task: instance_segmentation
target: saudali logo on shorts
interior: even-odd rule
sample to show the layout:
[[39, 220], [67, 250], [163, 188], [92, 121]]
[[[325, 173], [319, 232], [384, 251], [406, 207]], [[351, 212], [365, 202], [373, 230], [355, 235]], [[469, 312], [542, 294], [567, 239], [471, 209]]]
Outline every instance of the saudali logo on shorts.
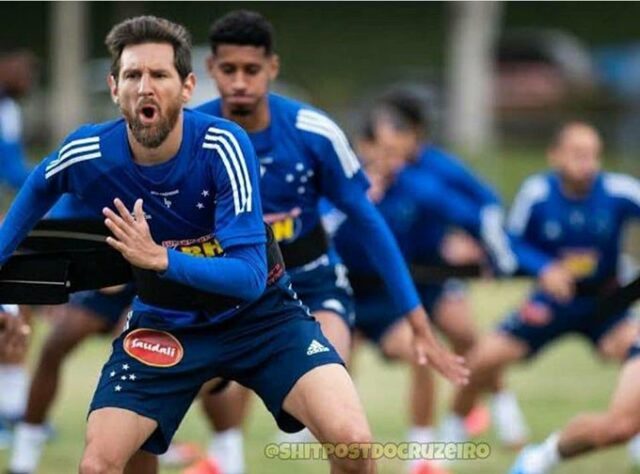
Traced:
[[125, 337], [123, 345], [124, 349], [130, 356], [147, 365], [157, 367], [171, 367], [176, 365], [182, 360], [184, 353], [181, 343], [172, 335], [166, 332], [149, 329], [136, 329], [130, 333]]
[[193, 239], [171, 240], [163, 241], [162, 244], [165, 248], [175, 249], [183, 253], [189, 254], [193, 256], [206, 257], [216, 257], [223, 254], [224, 250], [215, 238], [213, 234], [209, 234], [204, 236]]

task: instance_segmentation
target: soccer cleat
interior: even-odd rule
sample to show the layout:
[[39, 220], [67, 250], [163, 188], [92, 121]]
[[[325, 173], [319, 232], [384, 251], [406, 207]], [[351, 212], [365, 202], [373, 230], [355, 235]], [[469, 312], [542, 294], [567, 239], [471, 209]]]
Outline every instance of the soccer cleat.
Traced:
[[469, 414], [464, 418], [464, 426], [466, 431], [470, 437], [478, 436], [486, 432], [491, 425], [491, 417], [489, 409], [483, 404], [475, 406]]
[[198, 462], [182, 471], [182, 474], [224, 474], [214, 459], [210, 458], [206, 458], [199, 461]]
[[190, 465], [204, 458], [204, 452], [198, 444], [194, 443], [181, 443], [175, 442], [170, 444], [169, 449], [163, 454], [159, 456], [159, 461], [162, 466], [177, 468]]
[[409, 474], [450, 474], [450, 471], [445, 469], [432, 461], [422, 460], [414, 464], [409, 471]]

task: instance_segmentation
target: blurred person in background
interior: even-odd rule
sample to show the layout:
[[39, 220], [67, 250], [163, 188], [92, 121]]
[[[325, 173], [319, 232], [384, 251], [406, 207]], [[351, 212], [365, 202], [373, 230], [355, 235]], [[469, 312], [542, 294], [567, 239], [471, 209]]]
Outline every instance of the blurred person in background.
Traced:
[[35, 56], [27, 49], [6, 48], [3, 51], [0, 47], [0, 182], [11, 187], [15, 192], [19, 189], [27, 178], [30, 170], [23, 147], [23, 128], [21, 108], [18, 101], [28, 94], [32, 89], [37, 71], [37, 64]]
[[[201, 112], [234, 120], [247, 131], [260, 161], [261, 173], [261, 195], [266, 221], [270, 223], [279, 242], [294, 290], [320, 323], [323, 331], [345, 361], [349, 359], [353, 318], [351, 290], [343, 267], [328, 257], [329, 244], [319, 215], [318, 200], [323, 195], [347, 215], [348, 223], [359, 231], [366, 255], [393, 295], [401, 314], [407, 317], [414, 336], [409, 348], [427, 343], [429, 350], [425, 355], [431, 366], [455, 382], [463, 383], [466, 377], [461, 358], [452, 354], [433, 339], [424, 308], [421, 304], [401, 254], [389, 229], [366, 195], [367, 181], [343, 132], [326, 114], [308, 105], [268, 92], [279, 71], [279, 59], [273, 50], [273, 27], [258, 12], [234, 11], [215, 21], [210, 30], [211, 56], [208, 63], [210, 73], [217, 84], [221, 97], [198, 108]], [[246, 395], [239, 394], [236, 386], [218, 396], [204, 396], [205, 408], [217, 433], [209, 448], [210, 459], [190, 469], [190, 473], [211, 472], [210, 465], [216, 457], [224, 474], [244, 473], [241, 424], [245, 415]], [[419, 355], [419, 364], [426, 359]]]
[[[488, 184], [467, 169], [454, 157], [437, 148], [426, 139], [427, 122], [416, 97], [408, 92], [399, 91], [382, 97], [368, 113], [363, 132], [355, 144], [372, 184], [368, 194], [389, 225], [397, 240], [408, 264], [440, 266], [472, 264], [482, 264], [486, 254], [499, 274], [511, 274], [515, 269], [514, 256], [507, 242], [501, 219], [486, 218], [492, 214], [487, 209], [501, 210], [498, 197]], [[382, 285], [371, 279], [371, 268], [363, 257], [359, 238], [347, 223], [332, 211], [324, 216], [329, 228], [334, 229], [336, 248], [349, 270], [354, 287], [356, 306], [356, 329], [368, 339], [378, 345], [386, 357], [411, 363], [408, 347], [408, 327]], [[470, 303], [463, 283], [457, 280], [416, 282], [421, 299], [432, 319], [433, 324], [443, 332], [457, 353], [466, 354], [477, 339], [472, 317]], [[421, 443], [435, 442], [438, 438], [434, 428], [435, 390], [432, 374], [428, 368], [412, 365], [412, 373], [410, 416], [412, 425], [407, 436], [407, 441]], [[500, 439], [507, 445], [523, 445], [527, 430], [514, 395], [496, 383], [493, 412]], [[439, 472], [436, 462], [413, 460], [409, 466], [411, 472]], [[476, 432], [484, 427], [476, 425], [489, 415], [480, 410], [467, 419], [466, 429]]]
[[[487, 389], [495, 378], [515, 362], [534, 359], [537, 354], [549, 344], [571, 333], [580, 334], [590, 341], [603, 358], [622, 361], [634, 355], [628, 351], [638, 333], [638, 324], [625, 310], [602, 320], [594, 316], [599, 300], [618, 288], [618, 268], [622, 231], [627, 222], [640, 216], [640, 183], [628, 175], [602, 172], [600, 160], [602, 145], [599, 133], [591, 125], [581, 122], [571, 122], [562, 126], [554, 137], [548, 151], [550, 171], [533, 175], [524, 181], [511, 208], [508, 225], [521, 270], [537, 277], [537, 284], [523, 305], [501, 322], [497, 330], [483, 337], [467, 356], [474, 370], [470, 384], [457, 392], [452, 405], [453, 415], [461, 419], [467, 415], [476, 402], [478, 395]], [[552, 436], [538, 449], [525, 451], [513, 473], [544, 473], [559, 460], [558, 437]], [[590, 426], [589, 430], [595, 438], [609, 440], [618, 436], [620, 427], [627, 427], [629, 419], [622, 422]], [[623, 407], [632, 400], [633, 413], [637, 414], [637, 402], [640, 392], [627, 384], [620, 389], [624, 397], [616, 397]], [[565, 452], [569, 455], [585, 450], [585, 445], [575, 445]], [[450, 441], [464, 440], [464, 433], [460, 433]]]
[[[30, 172], [24, 149], [22, 114], [19, 100], [28, 95], [34, 84], [37, 73], [37, 64], [35, 56], [28, 49], [13, 47], [0, 48], [0, 184], [7, 186], [15, 193], [22, 185]], [[28, 377], [25, 361], [27, 349], [26, 343], [18, 350], [11, 351], [11, 354], [0, 355], [0, 384], [3, 388], [0, 392], [0, 447], [6, 447], [11, 440], [11, 426], [22, 417], [25, 409]], [[28, 311], [23, 311], [21, 318], [28, 320]]]

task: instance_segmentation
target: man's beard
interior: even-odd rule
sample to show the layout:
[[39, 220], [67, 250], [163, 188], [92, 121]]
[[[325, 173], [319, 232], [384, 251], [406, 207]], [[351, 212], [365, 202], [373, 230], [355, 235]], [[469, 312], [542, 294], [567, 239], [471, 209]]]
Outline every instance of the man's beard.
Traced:
[[242, 117], [245, 117], [250, 115], [254, 112], [255, 108], [255, 107], [248, 105], [235, 105], [237, 106], [232, 106], [230, 110], [231, 115]]
[[163, 143], [176, 124], [181, 110], [181, 105], [177, 102], [176, 105], [172, 104], [168, 106], [166, 116], [161, 113], [161, 109], [157, 106], [157, 112], [159, 116], [158, 124], [148, 126], [143, 124], [139, 118], [139, 112], [137, 109], [133, 114], [121, 107], [121, 111], [125, 118], [134, 137], [138, 143], [147, 148], [157, 148]]

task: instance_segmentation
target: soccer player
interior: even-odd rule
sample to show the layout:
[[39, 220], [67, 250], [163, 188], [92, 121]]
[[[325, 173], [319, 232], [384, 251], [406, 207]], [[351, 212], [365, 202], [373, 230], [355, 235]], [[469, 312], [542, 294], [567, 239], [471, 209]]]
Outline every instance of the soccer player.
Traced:
[[[517, 311], [504, 320], [497, 331], [483, 338], [469, 355], [470, 362], [476, 370], [468, 387], [457, 392], [452, 409], [459, 418], [465, 416], [479, 394], [494, 377], [516, 361], [533, 359], [547, 344], [569, 333], [581, 334], [595, 346], [602, 357], [623, 361], [638, 330], [637, 323], [629, 319], [624, 311], [606, 319], [599, 319], [591, 316], [597, 307], [598, 298], [605, 296], [616, 287], [622, 230], [628, 221], [640, 215], [640, 183], [628, 176], [602, 172], [600, 162], [601, 138], [593, 126], [580, 122], [571, 122], [563, 126], [554, 138], [548, 153], [551, 171], [534, 175], [523, 182], [512, 207], [508, 224], [522, 268], [537, 277], [537, 284], [533, 292]], [[612, 424], [609, 428], [591, 432], [594, 436], [606, 438], [618, 425]], [[547, 447], [546, 453], [555, 453], [555, 442], [552, 438]], [[552, 457], [547, 460], [552, 463], [558, 459]], [[589, 425], [593, 431], [597, 425]]]
[[0, 182], [8, 185], [14, 190], [18, 190], [29, 174], [29, 166], [27, 165], [22, 141], [22, 122], [20, 106], [17, 101], [25, 96], [32, 88], [35, 74], [36, 64], [34, 55], [29, 50], [12, 48], [0, 52]]
[[[204, 382], [219, 376], [235, 380], [257, 392], [284, 431], [294, 431], [306, 426], [323, 442], [370, 442], [371, 434], [355, 389], [336, 351], [295, 296], [272, 241], [267, 239], [259, 196], [258, 163], [245, 131], [231, 122], [184, 109], [196, 83], [191, 68], [190, 34], [181, 26], [152, 16], [141, 16], [116, 24], [105, 40], [113, 59], [109, 82], [111, 94], [124, 118], [78, 129], [31, 174], [13, 204], [0, 231], [0, 262], [5, 262], [30, 229], [64, 192], [75, 195], [93, 210], [104, 209], [105, 223], [114, 235], [106, 240], [134, 267], [137, 295], [124, 331], [114, 342], [112, 352], [102, 371], [90, 409], [84, 453], [80, 465], [80, 473], [119, 473], [138, 449], [157, 454], [165, 451], [180, 421]], [[459, 383], [467, 376], [464, 366], [436, 343], [425, 321], [418, 329], [415, 351]], [[333, 472], [374, 472], [374, 462], [361, 456], [356, 459], [331, 459]]]
[[[75, 348], [90, 336], [102, 334], [111, 334], [116, 330], [126, 308], [130, 306], [133, 295], [133, 289], [130, 284], [122, 287], [80, 292], [72, 295], [69, 304], [62, 307], [52, 307], [50, 312], [53, 325], [44, 341], [29, 388], [25, 412], [21, 422], [16, 425], [9, 468], [11, 473], [35, 473], [46, 440], [50, 432], [50, 428], [47, 424], [47, 418], [56, 396], [62, 367], [66, 359]], [[48, 215], [48, 219], [80, 218], [100, 219], [100, 215], [86, 208], [80, 200], [70, 195], [64, 195]]]
[[[269, 92], [270, 85], [279, 73], [279, 59], [273, 48], [273, 30], [271, 24], [258, 13], [242, 10], [229, 13], [215, 22], [210, 29], [209, 38], [212, 53], [208, 60], [208, 69], [222, 97], [198, 107], [199, 111], [233, 120], [247, 131], [260, 161], [261, 176], [261, 195], [266, 221], [270, 223], [279, 242], [296, 293], [309, 308], [336, 349], [345, 360], [349, 358], [350, 332], [353, 322], [353, 312], [350, 287], [342, 266], [330, 261], [328, 254], [328, 243], [318, 210], [318, 199], [325, 196], [347, 215], [349, 224], [358, 230], [367, 257], [384, 280], [403, 314], [407, 317], [414, 330], [427, 323], [426, 314], [418, 298], [401, 255], [384, 221], [366, 196], [367, 180], [343, 132], [326, 114], [306, 104]], [[204, 397], [207, 410], [219, 432], [210, 449], [218, 457], [223, 473], [234, 474], [243, 471], [241, 422], [245, 411], [242, 406], [247, 396], [238, 395], [237, 388], [218, 397]]]
[[[495, 239], [508, 240], [499, 220], [486, 222], [482, 217], [485, 206], [499, 206], [498, 198], [491, 188], [447, 154], [424, 142], [424, 121], [416, 99], [405, 91], [381, 98], [368, 113], [363, 132], [356, 144], [372, 183], [371, 196], [393, 232], [408, 263], [419, 265], [441, 265], [469, 263], [467, 253], [477, 263], [477, 250], [467, 244], [468, 238], [457, 244], [449, 243], [451, 227], [462, 228], [481, 243], [494, 262], [503, 261], [512, 262], [514, 258], [508, 245], [495, 245]], [[410, 417], [413, 425], [408, 434], [408, 441], [424, 443], [436, 441], [437, 436], [433, 427], [434, 387], [430, 371], [414, 364], [407, 350], [410, 332], [382, 285], [371, 279], [371, 268], [362, 254], [358, 239], [349, 225], [341, 224], [335, 234], [336, 247], [348, 268], [354, 285], [356, 308], [356, 328], [368, 339], [378, 345], [387, 357], [412, 364], [412, 372]], [[451, 280], [444, 282], [417, 282], [418, 292], [436, 327], [442, 330], [458, 353], [465, 354], [477, 340], [468, 299], [460, 283]], [[512, 429], [522, 419], [514, 395], [503, 389], [493, 400], [499, 434], [507, 444], [524, 442], [522, 428]], [[438, 173], [439, 169], [417, 161], [420, 151], [425, 162], [431, 159], [422, 147], [429, 149], [442, 162], [450, 163], [447, 168], [458, 181], [450, 180]], [[425, 461], [415, 460], [410, 463], [412, 471], [419, 472]], [[514, 264], [502, 269], [501, 273], [513, 273]], [[495, 248], [505, 249], [506, 256], [493, 253]]]
[[[22, 131], [23, 126], [19, 100], [28, 94], [32, 88], [36, 69], [36, 63], [34, 55], [29, 50], [13, 47], [0, 50], [0, 183], [16, 192], [27, 178], [29, 171], [23, 146]], [[11, 438], [10, 428], [24, 413], [28, 383], [28, 376], [25, 364], [27, 345], [25, 344], [0, 357], [0, 384], [3, 388], [0, 394], [0, 446], [5, 445]]]

